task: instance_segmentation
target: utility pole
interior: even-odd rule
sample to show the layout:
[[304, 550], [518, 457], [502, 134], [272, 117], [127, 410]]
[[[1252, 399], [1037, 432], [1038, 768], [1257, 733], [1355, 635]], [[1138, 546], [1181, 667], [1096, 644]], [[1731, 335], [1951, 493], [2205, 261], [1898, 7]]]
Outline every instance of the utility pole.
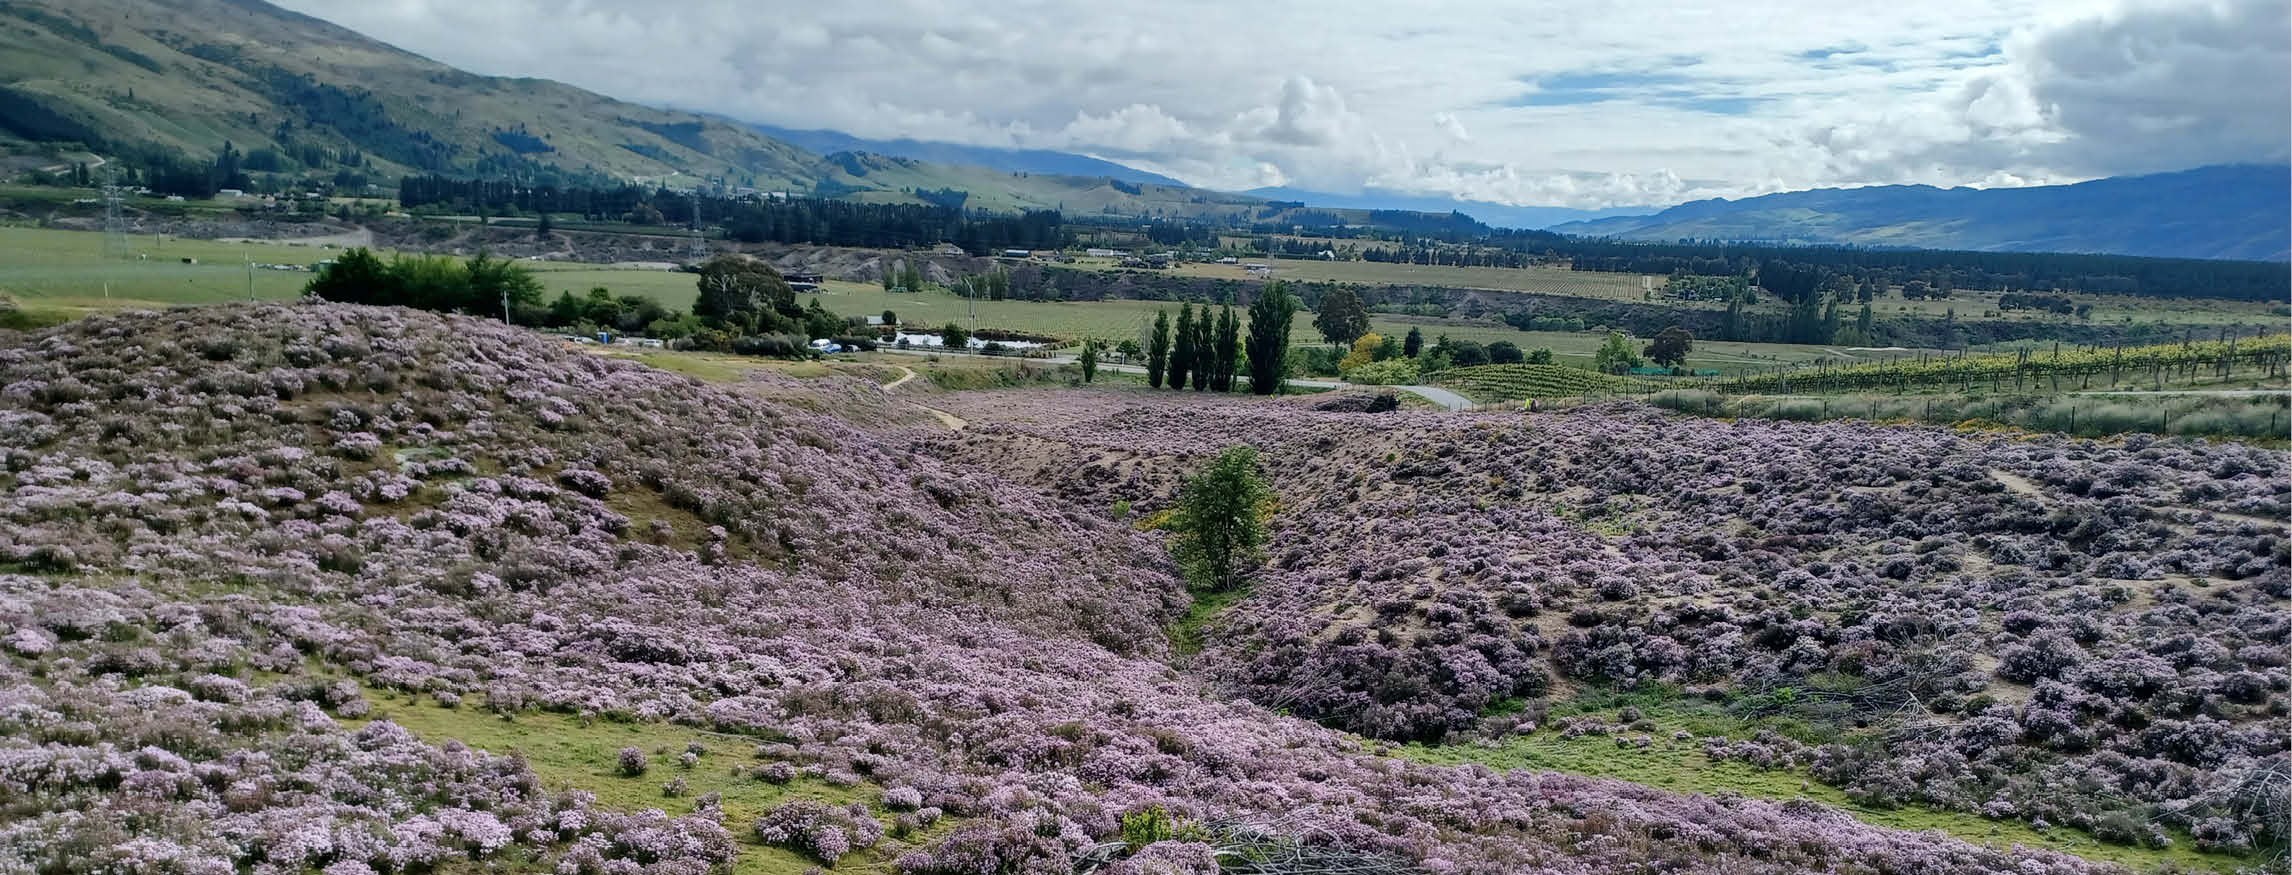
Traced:
[[117, 184], [105, 184], [102, 189], [105, 209], [103, 259], [109, 260], [126, 258], [129, 248], [126, 236], [126, 227], [122, 211], [123, 189]]
[[256, 300], [254, 285], [254, 277], [251, 259], [251, 251], [243, 250], [243, 262], [245, 266], [249, 301], [252, 302]]

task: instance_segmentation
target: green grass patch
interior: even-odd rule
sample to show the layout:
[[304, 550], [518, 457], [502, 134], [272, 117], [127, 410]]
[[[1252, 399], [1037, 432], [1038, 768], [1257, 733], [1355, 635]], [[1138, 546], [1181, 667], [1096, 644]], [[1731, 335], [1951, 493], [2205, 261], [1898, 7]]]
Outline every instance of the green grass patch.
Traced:
[[1204, 637], [1208, 626], [1227, 611], [1247, 597], [1248, 592], [1245, 588], [1221, 591], [1207, 591], [1196, 589], [1192, 591], [1193, 601], [1186, 612], [1167, 631], [1174, 652], [1187, 656], [1198, 654], [1204, 647]]
[[[1549, 725], [1557, 725], [1562, 717], [1602, 712], [1613, 723], [1616, 709], [1637, 706], [1655, 729], [1568, 737], [1552, 728], [1494, 743], [1408, 744], [1391, 750], [1400, 759], [1436, 765], [1476, 764], [1503, 770], [1526, 769], [1617, 779], [1678, 793], [1731, 794], [1776, 801], [1805, 799], [1833, 807], [1874, 826], [1915, 831], [1937, 831], [1969, 842], [2006, 850], [2015, 845], [2046, 848], [2148, 872], [2173, 867], [2196, 871], [2231, 872], [2256, 864], [2253, 859], [2198, 852], [2187, 835], [2177, 835], [2173, 848], [2154, 849], [2106, 843], [2082, 831], [2061, 826], [2041, 833], [2018, 820], [1993, 820], [1976, 814], [1919, 807], [1879, 808], [1856, 804], [1840, 789], [1817, 782], [1801, 769], [1766, 770], [1738, 761], [1714, 762], [1702, 752], [1699, 739], [1672, 740], [1673, 732], [1683, 729], [1701, 735], [1746, 736], [1753, 724], [1735, 716], [1725, 705], [1675, 697], [1662, 691], [1627, 693], [1596, 691], [1551, 705]], [[1644, 735], [1653, 740], [1647, 748], [1619, 745], [1617, 739]]]
[[[506, 718], [477, 706], [475, 696], [458, 708], [443, 708], [429, 698], [370, 688], [366, 692], [373, 709], [369, 719], [345, 722], [354, 726], [386, 718], [433, 744], [456, 738], [470, 747], [498, 754], [519, 753], [550, 789], [576, 789], [595, 793], [600, 808], [629, 811], [657, 808], [677, 817], [693, 813], [695, 798], [711, 792], [721, 794], [724, 824], [742, 845], [735, 875], [796, 875], [819, 864], [798, 853], [758, 843], [753, 836], [752, 823], [775, 806], [792, 800], [809, 799], [840, 806], [866, 801], [887, 826], [891, 819], [877, 805], [881, 788], [870, 782], [843, 788], [803, 777], [778, 785], [749, 776], [744, 770], [764, 762], [753, 755], [758, 738], [670, 724], [582, 719], [574, 715], [528, 711]], [[889, 862], [905, 851], [953, 830], [945, 819], [933, 828], [904, 840], [886, 837], [877, 847], [844, 859], [837, 871], [890, 871]], [[648, 753], [649, 768], [642, 776], [625, 776], [618, 770], [618, 751], [634, 746]], [[693, 741], [707, 748], [691, 769], [681, 768], [679, 757]], [[682, 775], [688, 791], [679, 797], [665, 796], [662, 785]]]

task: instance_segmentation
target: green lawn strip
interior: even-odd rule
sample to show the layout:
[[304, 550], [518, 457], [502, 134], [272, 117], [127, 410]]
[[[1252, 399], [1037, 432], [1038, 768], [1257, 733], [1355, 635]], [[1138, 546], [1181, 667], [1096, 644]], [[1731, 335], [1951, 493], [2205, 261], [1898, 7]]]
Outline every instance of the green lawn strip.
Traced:
[[[1765, 770], [1739, 761], [1714, 762], [1702, 752], [1699, 740], [1673, 741], [1670, 734], [1683, 725], [1660, 719], [1658, 729], [1645, 733], [1627, 731], [1614, 735], [1589, 734], [1570, 739], [1550, 728], [1495, 744], [1407, 745], [1392, 748], [1393, 755], [1404, 760], [1441, 765], [1475, 764], [1504, 770], [1527, 769], [1618, 779], [1677, 793], [1727, 794], [1779, 801], [1804, 799], [1830, 806], [1872, 825], [1910, 831], [1938, 831], [1965, 841], [2007, 850], [2016, 845], [2051, 849], [2149, 872], [2174, 865], [2189, 870], [2231, 872], [2256, 864], [2250, 859], [2196, 851], [2187, 835], [2178, 835], [2172, 848], [2156, 849], [2105, 843], [2080, 830], [2060, 826], [2042, 833], [2017, 820], [1992, 820], [1972, 813], [1941, 811], [1914, 805], [1888, 809], [1857, 805], [1840, 789], [1817, 782], [1800, 769]], [[1619, 745], [1616, 740], [1646, 734], [1654, 740], [1647, 749]]]
[[[657, 808], [677, 817], [692, 813], [695, 798], [712, 792], [721, 794], [724, 823], [742, 846], [735, 875], [796, 875], [820, 864], [799, 853], [762, 844], [754, 838], [753, 823], [778, 804], [806, 798], [838, 806], [865, 801], [888, 828], [893, 818], [877, 804], [881, 788], [869, 782], [842, 788], [802, 776], [786, 784], [774, 784], [734, 772], [761, 763], [753, 754], [756, 738], [665, 723], [631, 722], [600, 719], [585, 723], [574, 715], [527, 711], [508, 719], [470, 703], [448, 709], [427, 698], [370, 688], [365, 692], [373, 707], [369, 718], [342, 721], [353, 727], [386, 718], [433, 744], [455, 738], [472, 748], [499, 754], [520, 753], [546, 787], [594, 792], [598, 808], [627, 811]], [[952, 821], [944, 819], [933, 828], [903, 840], [887, 836], [875, 847], [840, 860], [836, 871], [889, 872], [898, 854], [952, 831]], [[618, 751], [633, 746], [648, 752], [649, 768], [642, 776], [623, 776], [618, 769]], [[708, 748], [691, 769], [681, 768], [677, 759], [694, 740]], [[688, 786], [683, 796], [665, 797], [662, 786], [680, 775]]]
[[1177, 654], [1190, 656], [1198, 653], [1204, 648], [1204, 640], [1208, 625], [1247, 597], [1248, 590], [1238, 589], [1217, 591], [1192, 590], [1193, 599], [1186, 613], [1169, 628], [1168, 635], [1173, 649]]

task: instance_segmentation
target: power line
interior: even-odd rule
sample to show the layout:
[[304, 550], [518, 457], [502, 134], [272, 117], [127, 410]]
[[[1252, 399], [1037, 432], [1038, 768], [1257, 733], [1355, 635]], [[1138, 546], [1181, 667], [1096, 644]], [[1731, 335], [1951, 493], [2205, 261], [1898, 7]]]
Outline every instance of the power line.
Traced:
[[105, 208], [103, 257], [106, 261], [124, 259], [130, 255], [127, 240], [127, 229], [122, 206], [124, 195], [122, 187], [108, 181], [102, 188]]

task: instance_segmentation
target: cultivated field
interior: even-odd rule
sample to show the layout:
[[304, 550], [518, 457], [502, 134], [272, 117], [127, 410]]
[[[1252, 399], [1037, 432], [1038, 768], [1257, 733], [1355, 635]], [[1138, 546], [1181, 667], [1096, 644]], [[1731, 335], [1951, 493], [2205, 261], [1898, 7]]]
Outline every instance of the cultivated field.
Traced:
[[[1416, 285], [1534, 292], [1616, 300], [1643, 300], [1640, 275], [1573, 271], [1560, 268], [1488, 268], [1266, 257], [1241, 259], [1238, 264], [1188, 263], [1169, 269], [1178, 275], [1238, 280], [1270, 278], [1293, 281], [1355, 283], [1378, 285]], [[1115, 259], [1079, 258], [1077, 266], [1095, 269], [1113, 269], [1119, 266]], [[1245, 269], [1247, 263], [1262, 263], [1270, 268], [1269, 274], [1254, 274]], [[1664, 278], [1655, 277], [1659, 289]]]
[[248, 300], [251, 273], [254, 299], [277, 300], [296, 298], [310, 273], [246, 268], [247, 262], [305, 265], [330, 258], [340, 250], [276, 243], [224, 243], [168, 237], [137, 236], [126, 239], [133, 258], [105, 260], [101, 233], [0, 227], [0, 290], [29, 308], [49, 308], [79, 313], [127, 308], [147, 308]]

